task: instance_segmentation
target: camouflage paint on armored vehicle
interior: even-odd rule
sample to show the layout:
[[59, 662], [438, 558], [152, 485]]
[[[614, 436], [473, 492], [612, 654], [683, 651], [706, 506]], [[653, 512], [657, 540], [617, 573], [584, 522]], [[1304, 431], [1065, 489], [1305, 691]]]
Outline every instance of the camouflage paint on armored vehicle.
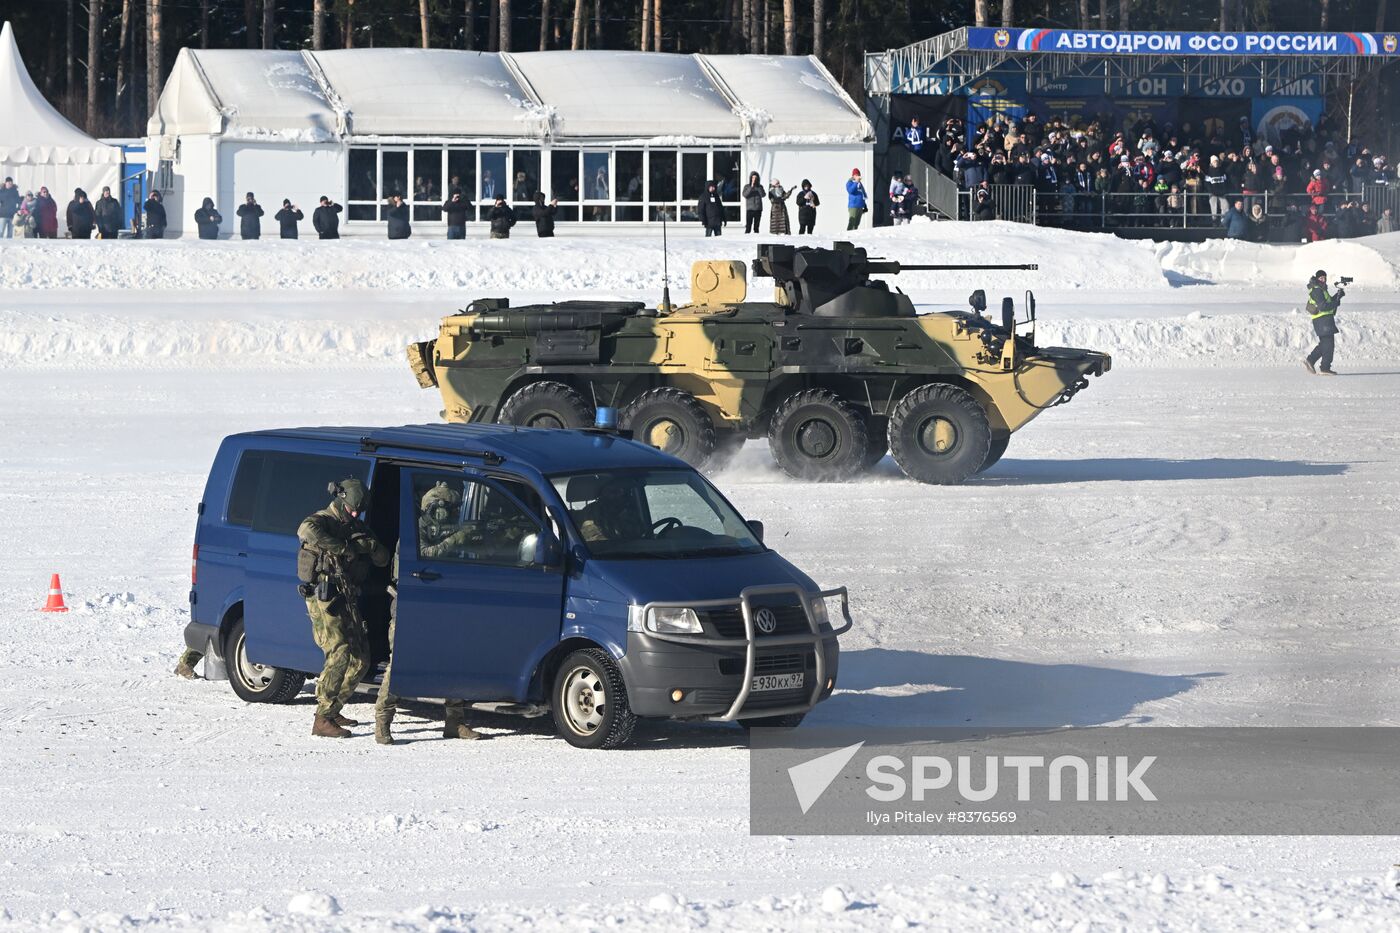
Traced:
[[[928, 483], [959, 483], [999, 460], [1012, 433], [1049, 407], [1064, 403], [1112, 365], [1108, 355], [1088, 350], [1037, 347], [1034, 342], [1034, 298], [1027, 294], [1028, 333], [1020, 332], [1011, 299], [1004, 299], [1000, 322], [986, 318], [983, 292], [973, 292], [971, 310], [918, 314], [909, 298], [870, 275], [970, 267], [914, 265], [868, 259], [864, 249], [838, 242], [832, 249], [762, 244], [751, 273], [777, 282], [773, 301], [747, 301], [746, 266], [736, 261], [698, 262], [692, 267], [690, 304], [651, 310], [642, 303], [576, 301], [512, 308], [505, 299], [484, 299], [443, 320], [437, 338], [409, 346], [407, 355], [421, 386], [441, 389], [447, 421], [491, 421], [550, 427], [589, 425], [597, 405], [621, 408], [621, 427], [699, 467], [721, 465], [747, 438], [768, 436], [775, 460], [793, 477], [839, 481], [869, 468], [889, 451], [906, 474]], [[976, 266], [991, 269], [1034, 266]]]

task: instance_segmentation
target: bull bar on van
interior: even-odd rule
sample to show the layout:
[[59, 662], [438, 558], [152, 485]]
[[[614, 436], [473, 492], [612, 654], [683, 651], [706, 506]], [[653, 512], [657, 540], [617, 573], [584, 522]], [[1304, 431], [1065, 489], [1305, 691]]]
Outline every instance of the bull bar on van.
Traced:
[[[792, 646], [810, 647], [815, 657], [815, 684], [808, 702], [761, 710], [764, 718], [806, 713], [819, 702], [827, 680], [824, 641], [838, 637], [852, 628], [847, 587], [840, 587], [811, 594], [794, 585], [758, 585], [742, 589], [738, 600], [730, 599], [649, 602], [640, 607], [640, 616], [646, 637], [682, 645], [745, 649], [745, 668], [739, 692], [729, 709], [722, 715], [708, 718], [725, 722], [737, 720], [751, 692], [759, 646], [769, 648]], [[654, 609], [681, 609], [700, 610], [732, 607], [739, 605], [746, 634], [741, 638], [657, 632], [644, 627], [647, 620]], [[800, 634], [763, 636], [760, 643], [755, 630], [753, 598], [774, 595], [794, 595], [812, 632]], [[811, 610], [810, 599], [824, 600], [836, 597], [841, 599], [841, 611], [846, 624], [823, 633]]]

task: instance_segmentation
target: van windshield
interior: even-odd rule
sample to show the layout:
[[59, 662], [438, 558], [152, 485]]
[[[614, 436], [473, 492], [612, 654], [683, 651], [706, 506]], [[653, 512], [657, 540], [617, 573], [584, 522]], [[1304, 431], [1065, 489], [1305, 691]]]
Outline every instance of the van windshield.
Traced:
[[679, 559], [754, 553], [764, 549], [735, 509], [698, 474], [680, 469], [576, 474], [551, 478], [574, 526], [595, 557], [602, 559]]

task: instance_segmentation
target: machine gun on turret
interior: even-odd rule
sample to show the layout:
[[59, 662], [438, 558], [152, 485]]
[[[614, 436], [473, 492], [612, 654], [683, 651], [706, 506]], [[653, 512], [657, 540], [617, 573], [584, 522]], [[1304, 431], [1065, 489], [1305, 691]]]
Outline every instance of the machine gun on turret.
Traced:
[[866, 250], [851, 243], [838, 241], [830, 249], [773, 244], [760, 245], [751, 270], [755, 278], [767, 277], [776, 280], [780, 296], [779, 302], [798, 314], [809, 314], [826, 317], [912, 317], [916, 314], [912, 302], [903, 294], [890, 291], [887, 283], [869, 278], [876, 274], [896, 275], [908, 271], [1004, 270], [1036, 271], [1038, 264], [904, 264], [897, 261], [868, 258]]

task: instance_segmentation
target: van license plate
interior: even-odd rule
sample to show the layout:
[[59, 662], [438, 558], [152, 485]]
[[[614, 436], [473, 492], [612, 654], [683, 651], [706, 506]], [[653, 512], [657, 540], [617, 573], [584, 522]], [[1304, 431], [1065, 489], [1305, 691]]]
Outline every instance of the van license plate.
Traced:
[[804, 681], [804, 674], [799, 672], [787, 674], [775, 675], [761, 675], [753, 677], [751, 685], [751, 692], [759, 692], [802, 688]]

